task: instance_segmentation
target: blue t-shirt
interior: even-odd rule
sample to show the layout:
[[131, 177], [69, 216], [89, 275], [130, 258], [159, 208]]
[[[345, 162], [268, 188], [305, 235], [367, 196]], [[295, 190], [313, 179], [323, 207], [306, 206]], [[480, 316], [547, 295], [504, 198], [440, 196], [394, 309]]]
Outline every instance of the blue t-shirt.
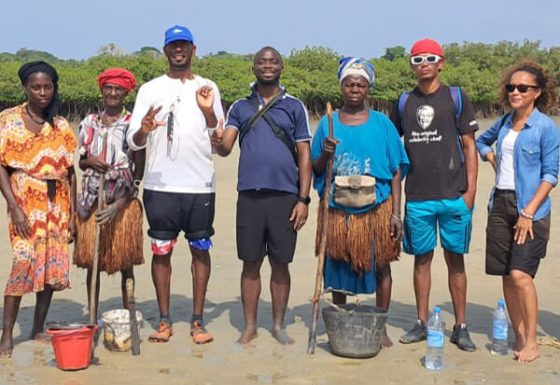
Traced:
[[[275, 134], [264, 118], [261, 117], [251, 129], [240, 140], [240, 153], [238, 175], [238, 191], [256, 190], [265, 189], [299, 194], [298, 179], [298, 168], [289, 149]], [[311, 136], [307, 111], [302, 101], [286, 93], [282, 99], [268, 110], [267, 117], [276, 123], [286, 134], [292, 142], [311, 141]], [[231, 127], [238, 130], [256, 113], [256, 109], [250, 103], [246, 97], [236, 101], [230, 108], [227, 115], [226, 127]], [[254, 88], [250, 98], [257, 98], [261, 107], [265, 104]]]
[[[357, 209], [338, 206], [333, 199], [334, 182], [331, 185], [330, 206], [352, 213], [358, 213], [367, 212], [377, 205], [387, 200], [391, 193], [391, 181], [396, 171], [400, 168], [402, 179], [406, 174], [409, 167], [409, 161], [403, 145], [396, 128], [386, 115], [371, 109], [369, 117], [365, 123], [355, 126], [344, 125], [340, 122], [338, 112], [333, 113], [334, 138], [339, 141], [336, 148], [334, 159], [333, 176], [370, 175], [376, 178], [376, 201], [371, 206]], [[327, 117], [323, 116], [314, 135], [311, 150], [311, 156], [313, 160], [319, 158], [323, 150], [324, 141], [328, 134], [328, 122]], [[321, 175], [314, 174], [314, 186], [321, 198], [324, 194], [326, 171]]]

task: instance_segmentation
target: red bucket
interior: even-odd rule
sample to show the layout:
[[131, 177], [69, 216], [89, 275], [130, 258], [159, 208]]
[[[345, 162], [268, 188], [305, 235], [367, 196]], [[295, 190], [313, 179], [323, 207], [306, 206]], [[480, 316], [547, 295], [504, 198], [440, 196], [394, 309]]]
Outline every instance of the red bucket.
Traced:
[[87, 368], [90, 363], [93, 341], [93, 337], [97, 327], [96, 325], [85, 325], [79, 328], [71, 330], [65, 329], [48, 329], [47, 332], [51, 336], [51, 340], [55, 356], [56, 363], [58, 368], [64, 370], [78, 370]]

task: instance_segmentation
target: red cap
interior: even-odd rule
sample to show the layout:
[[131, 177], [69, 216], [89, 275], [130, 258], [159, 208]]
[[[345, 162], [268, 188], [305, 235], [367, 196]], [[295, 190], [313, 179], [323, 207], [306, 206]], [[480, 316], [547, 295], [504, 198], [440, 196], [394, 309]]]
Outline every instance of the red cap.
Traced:
[[444, 52], [440, 44], [436, 40], [426, 38], [426, 39], [419, 40], [415, 42], [411, 49], [410, 56], [413, 56], [421, 54], [434, 54], [442, 57], [444, 56]]

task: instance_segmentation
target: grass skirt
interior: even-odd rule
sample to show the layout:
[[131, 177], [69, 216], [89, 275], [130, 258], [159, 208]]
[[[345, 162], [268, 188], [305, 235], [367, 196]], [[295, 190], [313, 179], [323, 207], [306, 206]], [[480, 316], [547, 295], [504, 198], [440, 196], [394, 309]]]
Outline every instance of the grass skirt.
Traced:
[[[129, 269], [135, 265], [144, 264], [143, 251], [143, 236], [142, 232], [143, 212], [141, 202], [137, 199], [133, 199], [112, 221], [105, 224], [101, 228], [99, 244], [99, 270], [112, 274], [119, 271]], [[91, 268], [93, 263], [96, 229], [96, 224], [95, 220], [97, 209], [91, 215], [85, 222], [77, 218], [77, 228], [78, 232], [74, 252], [73, 261], [75, 265], [84, 268]]]
[[[334, 259], [344, 261], [350, 265], [354, 271], [360, 272], [373, 270], [372, 261], [383, 263], [398, 260], [400, 252], [400, 242], [392, 239], [390, 232], [390, 224], [392, 209], [392, 199], [390, 198], [369, 212], [358, 214], [349, 214], [342, 210], [329, 207], [327, 237], [325, 255]], [[322, 209], [318, 214], [315, 252], [318, 256], [320, 236], [323, 224]], [[319, 207], [323, 204], [321, 200]], [[372, 258], [372, 248], [374, 257]]]

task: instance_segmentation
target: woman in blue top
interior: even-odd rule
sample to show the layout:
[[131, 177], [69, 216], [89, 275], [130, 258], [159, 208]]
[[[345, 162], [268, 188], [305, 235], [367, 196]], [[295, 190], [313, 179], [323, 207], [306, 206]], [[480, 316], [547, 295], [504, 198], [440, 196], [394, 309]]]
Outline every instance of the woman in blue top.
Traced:
[[[538, 303], [536, 290], [533, 280], [538, 268], [540, 259], [544, 257], [550, 233], [550, 192], [557, 183], [559, 162], [559, 131], [554, 122], [544, 114], [555, 102], [557, 97], [555, 81], [536, 62], [522, 61], [507, 69], [499, 88], [502, 103], [513, 111], [502, 117], [489, 129], [477, 138], [477, 147], [482, 159], [490, 162], [496, 172], [496, 184], [491, 196], [487, 226], [486, 265], [486, 274], [502, 276], [504, 294], [515, 335], [514, 356], [521, 362], [531, 362], [540, 356], [536, 337], [537, 329]], [[491, 147], [496, 141], [496, 151]]]
[[[328, 121], [326, 115], [321, 119], [312, 141], [312, 161], [314, 176], [314, 186], [322, 199], [324, 192], [327, 160], [334, 155], [333, 182], [337, 182], [337, 177], [350, 176], [369, 176], [375, 178], [375, 201], [362, 207], [349, 207], [335, 201], [335, 183], [331, 184], [333, 190], [330, 198], [324, 278], [325, 289], [332, 292], [334, 304], [346, 303], [346, 295], [377, 292], [376, 304], [385, 310], [389, 308], [392, 280], [389, 262], [397, 259], [400, 251], [399, 246], [402, 230], [400, 214], [401, 198], [401, 180], [408, 168], [409, 162], [396, 129], [392, 123], [384, 114], [369, 109], [366, 104], [369, 88], [373, 85], [375, 77], [373, 66], [365, 60], [358, 58], [343, 58], [338, 71], [343, 101], [343, 108], [333, 114], [334, 139], [328, 138]], [[317, 251], [323, 220], [319, 217], [317, 233]], [[390, 346], [391, 342], [385, 335], [382, 341], [382, 346]]]

